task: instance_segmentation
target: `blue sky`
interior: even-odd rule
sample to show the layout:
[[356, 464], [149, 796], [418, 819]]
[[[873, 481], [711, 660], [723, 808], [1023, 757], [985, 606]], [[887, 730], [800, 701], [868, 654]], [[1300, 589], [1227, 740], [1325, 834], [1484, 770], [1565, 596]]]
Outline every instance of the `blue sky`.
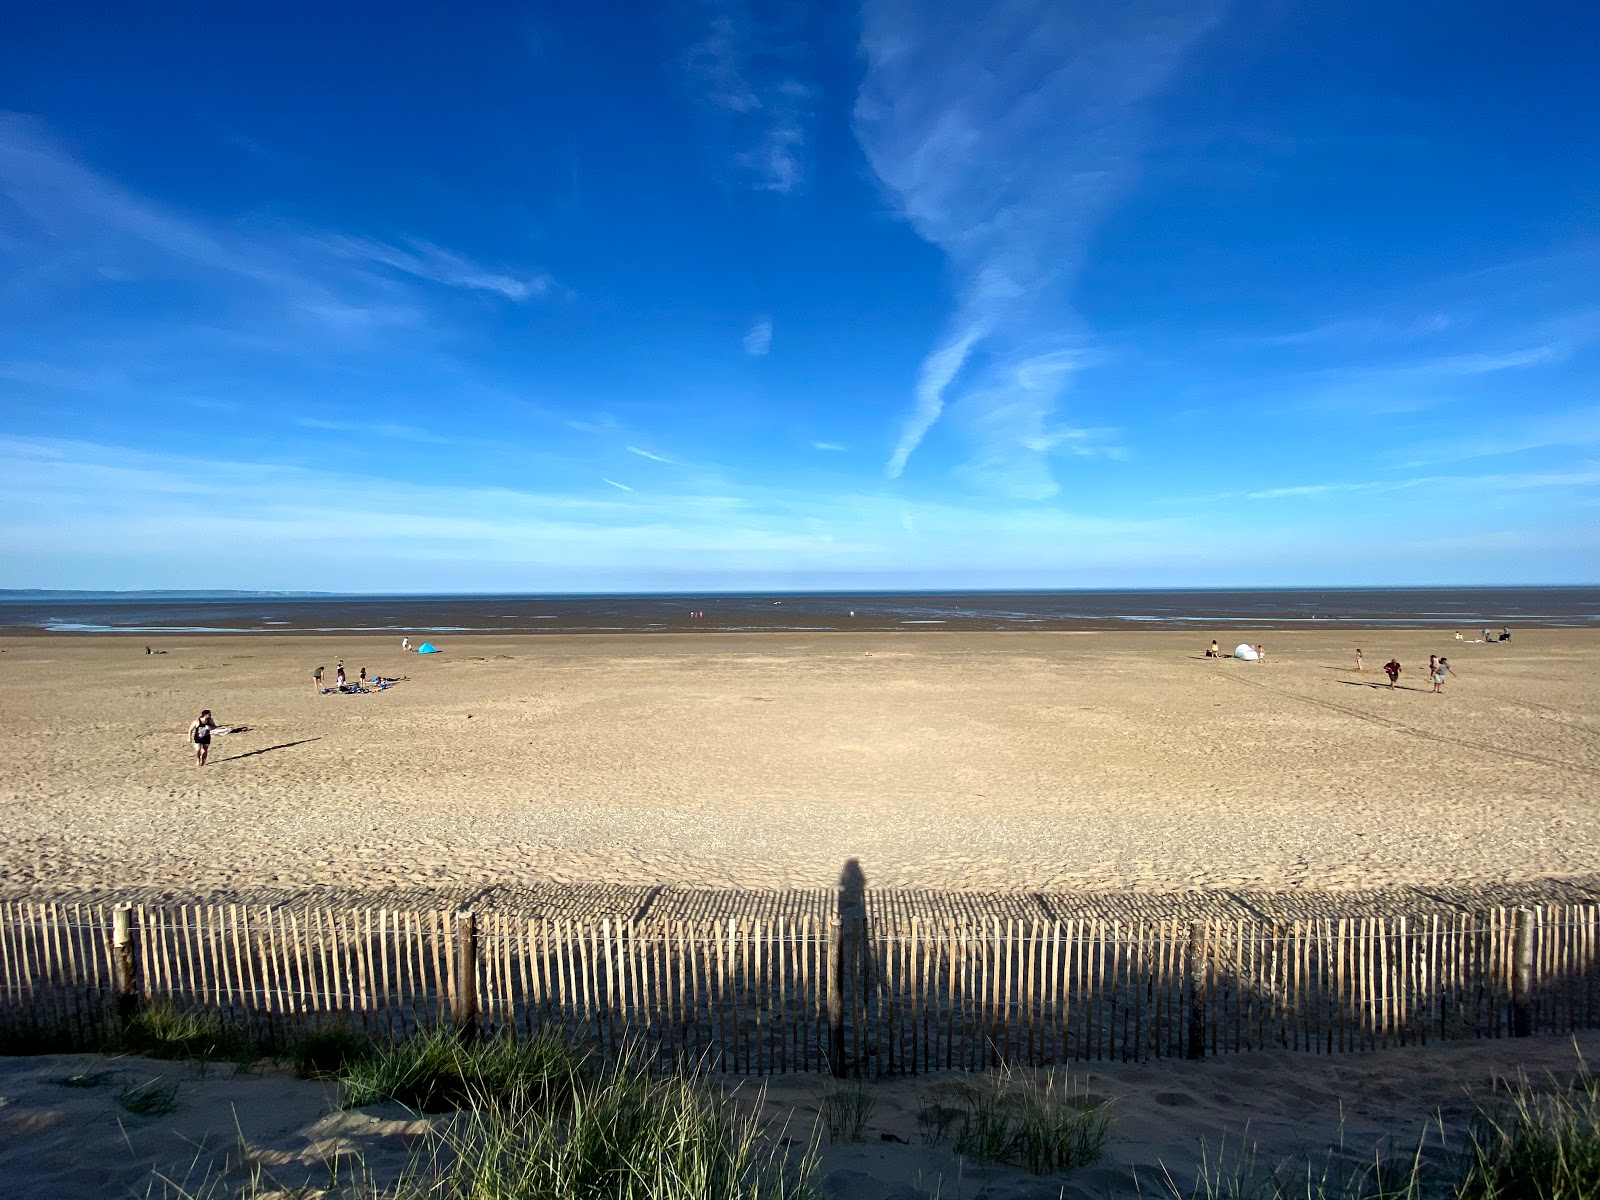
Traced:
[[1185, 3], [757, 3], [678, 0], [650, 6], [403, 6], [376, 19], [370, 6], [12, 6], [0, 65], [0, 586], [468, 591], [1587, 582], [1600, 578], [1600, 93], [1593, 66], [1600, 12], [1592, 5]]

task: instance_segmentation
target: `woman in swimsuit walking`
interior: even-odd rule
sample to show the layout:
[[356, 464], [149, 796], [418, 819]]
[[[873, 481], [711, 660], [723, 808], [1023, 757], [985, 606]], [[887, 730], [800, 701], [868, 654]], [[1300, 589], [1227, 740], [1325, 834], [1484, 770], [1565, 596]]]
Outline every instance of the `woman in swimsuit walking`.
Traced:
[[210, 710], [203, 710], [190, 727], [189, 734], [195, 753], [197, 765], [202, 766], [206, 765], [210, 748], [212, 731], [216, 726]]

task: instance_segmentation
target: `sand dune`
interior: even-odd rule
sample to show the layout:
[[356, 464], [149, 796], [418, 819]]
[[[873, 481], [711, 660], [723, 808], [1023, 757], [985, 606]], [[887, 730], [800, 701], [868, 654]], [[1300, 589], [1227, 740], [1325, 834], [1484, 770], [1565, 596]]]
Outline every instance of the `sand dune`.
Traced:
[[[1346, 631], [1228, 635], [1269, 644], [1266, 664], [1205, 660], [1205, 635], [1134, 633], [453, 637], [436, 659], [401, 654], [397, 639], [340, 635], [189, 636], [151, 640], [168, 653], [146, 657], [142, 639], [88, 635], [13, 637], [0, 641], [0, 784], [8, 839], [0, 854], [0, 888], [9, 892], [157, 888], [178, 891], [604, 882], [766, 887], [827, 885], [847, 857], [859, 857], [873, 886], [991, 889], [1355, 888], [1397, 883], [1525, 880], [1600, 870], [1600, 630], [1521, 630], [1511, 646], [1461, 644], [1437, 633]], [[342, 656], [349, 667], [411, 678], [381, 695], [317, 696], [310, 670]], [[201, 706], [250, 730], [218, 739], [210, 767], [195, 768], [183, 732]], [[1428, 695], [1420, 667], [1442, 649], [1459, 671], [1442, 696]], [[1407, 665], [1402, 691], [1388, 692], [1373, 668], [1394, 653]], [[1368, 672], [1353, 672], [1353, 646], [1365, 649]]]
[[[1591, 1063], [1600, 1053], [1600, 1033], [1576, 1037], [1458, 1043], [1335, 1057], [1283, 1053], [1247, 1055], [1200, 1063], [1083, 1064], [1072, 1071], [1079, 1093], [1111, 1101], [1111, 1136], [1100, 1162], [1064, 1175], [1036, 1177], [1014, 1168], [964, 1163], [947, 1147], [924, 1146], [916, 1114], [949, 1083], [946, 1077], [903, 1078], [866, 1085], [874, 1101], [863, 1142], [826, 1146], [818, 1177], [823, 1195], [848, 1200], [985, 1195], [998, 1200], [1160, 1197], [1168, 1175], [1187, 1194], [1203, 1161], [1233, 1166], [1250, 1154], [1262, 1169], [1305, 1158], [1337, 1179], [1378, 1157], [1410, 1158], [1424, 1137], [1428, 1155], [1438, 1154], [1440, 1122], [1448, 1136], [1459, 1139], [1478, 1099], [1488, 1099], [1495, 1079], [1570, 1080], [1580, 1052]], [[333, 1085], [303, 1081], [264, 1065], [237, 1076], [230, 1065], [212, 1066], [80, 1055], [0, 1059], [0, 1186], [9, 1195], [81, 1200], [112, 1195], [143, 1195], [151, 1181], [169, 1180], [193, 1190], [207, 1176], [237, 1185], [258, 1169], [284, 1188], [324, 1187], [359, 1164], [379, 1183], [391, 1181], [437, 1118], [420, 1118], [393, 1104], [341, 1113]], [[805, 1141], [816, 1126], [821, 1079], [789, 1076], [769, 1082], [766, 1112], [773, 1133]], [[174, 1088], [175, 1111], [159, 1116], [133, 1116], [116, 1103], [124, 1089], [152, 1083]], [[726, 1081], [753, 1101], [758, 1083]], [[94, 1086], [63, 1086], [73, 1076]]]

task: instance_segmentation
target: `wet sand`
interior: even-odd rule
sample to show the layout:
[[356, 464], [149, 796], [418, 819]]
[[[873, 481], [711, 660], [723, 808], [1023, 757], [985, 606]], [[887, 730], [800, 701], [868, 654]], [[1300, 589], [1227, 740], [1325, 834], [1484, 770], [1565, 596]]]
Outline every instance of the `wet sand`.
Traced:
[[[1229, 636], [1268, 644], [1265, 664], [1204, 659], [1207, 637], [1163, 632], [533, 636], [453, 636], [436, 658], [401, 654], [398, 637], [367, 635], [175, 636], [149, 639], [89, 634], [0, 638], [0, 797], [7, 836], [0, 852], [0, 889], [10, 894], [157, 889], [193, 893], [599, 882], [753, 888], [828, 886], [846, 858], [859, 857], [871, 886], [998, 890], [1247, 888], [1323, 890], [1532, 880], [1600, 871], [1600, 630], [1521, 629], [1509, 645], [1454, 643], [1446, 633], [1342, 630]], [[342, 656], [349, 668], [410, 678], [379, 695], [318, 696], [310, 672]], [[196, 768], [183, 731], [202, 706], [249, 731], [217, 738], [209, 767]], [[1459, 673], [1437, 697], [1423, 676], [1428, 653], [1443, 650]], [[1394, 653], [1406, 665], [1401, 691], [1387, 691], [1377, 666]], [[1365, 650], [1366, 672], [1354, 672], [1354, 646]]]

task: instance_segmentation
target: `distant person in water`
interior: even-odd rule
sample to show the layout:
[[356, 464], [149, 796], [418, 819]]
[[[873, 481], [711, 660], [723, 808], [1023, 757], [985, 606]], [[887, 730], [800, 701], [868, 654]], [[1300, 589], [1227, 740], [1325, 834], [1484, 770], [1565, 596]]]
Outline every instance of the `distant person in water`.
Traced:
[[1442, 689], [1447, 677], [1454, 675], [1453, 669], [1449, 666], [1447, 658], [1439, 657], [1433, 671], [1433, 693], [1442, 694]]
[[1384, 664], [1383, 670], [1387, 674], [1389, 681], [1389, 690], [1395, 690], [1398, 678], [1402, 670], [1401, 664], [1395, 659], [1391, 658], [1388, 662]]
[[189, 737], [194, 749], [197, 765], [202, 766], [206, 765], [210, 748], [212, 731], [217, 726], [209, 710], [203, 710], [189, 728]]
[[1363, 665], [1362, 650], [1358, 647], [1355, 651], [1355, 669], [1358, 673], [1363, 671]]
[[319, 665], [313, 672], [314, 687], [319, 694], [323, 689], [323, 681], [324, 667]]

